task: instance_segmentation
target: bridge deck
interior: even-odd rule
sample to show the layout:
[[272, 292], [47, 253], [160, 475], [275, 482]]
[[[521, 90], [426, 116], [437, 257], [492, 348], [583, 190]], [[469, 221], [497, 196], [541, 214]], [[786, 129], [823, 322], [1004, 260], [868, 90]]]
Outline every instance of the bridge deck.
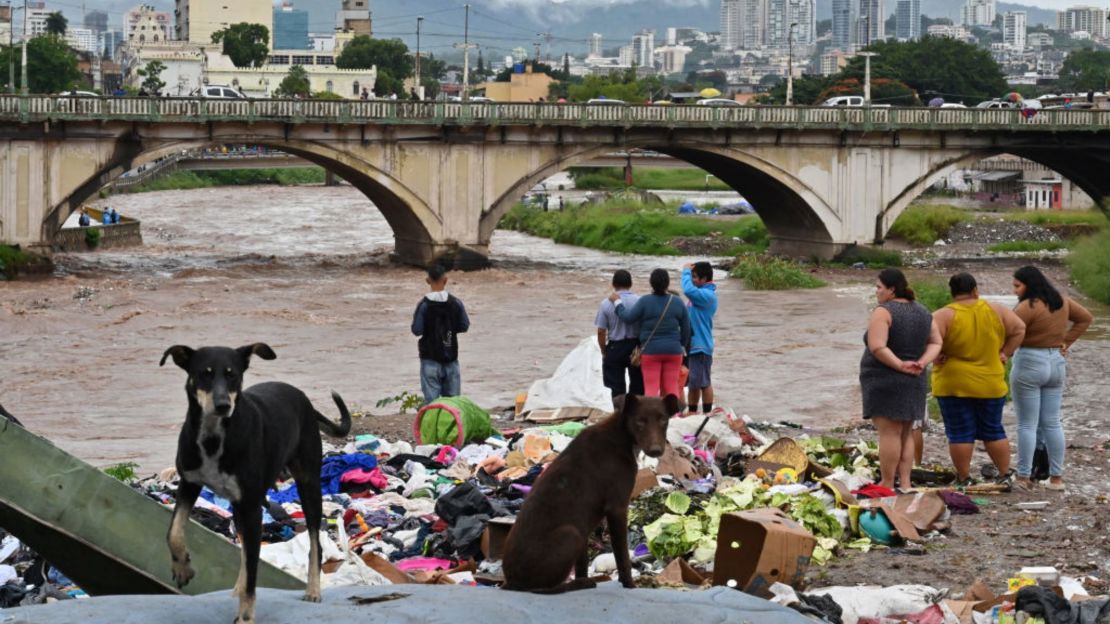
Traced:
[[1016, 109], [962, 109], [946, 108], [750, 106], [734, 107], [558, 104], [554, 103], [469, 103], [447, 102], [280, 100], [226, 100], [195, 98], [85, 98], [0, 95], [0, 121], [26, 123], [63, 120], [80, 121], [130, 121], [176, 123], [200, 123], [208, 121], [463, 126], [522, 126], [706, 128], [892, 131], [901, 129], [978, 131], [985, 130], [1029, 131], [1082, 130], [1096, 132], [1110, 130], [1110, 110], [1055, 109], [1038, 111], [1027, 119]]

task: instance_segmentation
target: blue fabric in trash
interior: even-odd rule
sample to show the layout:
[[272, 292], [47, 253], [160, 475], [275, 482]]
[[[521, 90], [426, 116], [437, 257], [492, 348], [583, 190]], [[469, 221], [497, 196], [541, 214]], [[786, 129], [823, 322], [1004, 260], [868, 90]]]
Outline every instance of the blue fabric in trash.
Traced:
[[[377, 460], [375, 456], [363, 453], [350, 454], [325, 457], [321, 469], [321, 487], [323, 495], [335, 494], [339, 492], [341, 476], [348, 471], [359, 468], [369, 471], [377, 467]], [[268, 499], [277, 503], [285, 503], [299, 501], [299, 493], [295, 484], [281, 491], [272, 489], [267, 492]]]
[[697, 213], [697, 209], [695, 205], [691, 202], [685, 202], [679, 207], [678, 214], [693, 214]]

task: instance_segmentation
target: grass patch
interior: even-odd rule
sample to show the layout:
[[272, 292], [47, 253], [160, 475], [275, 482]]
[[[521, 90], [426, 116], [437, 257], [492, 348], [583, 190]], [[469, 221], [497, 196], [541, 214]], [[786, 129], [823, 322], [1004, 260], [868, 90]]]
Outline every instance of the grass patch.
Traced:
[[815, 277], [795, 262], [778, 257], [762, 255], [742, 255], [737, 258], [737, 262], [730, 275], [744, 280], [747, 287], [753, 290], [782, 290], [804, 288], [820, 288], [826, 283]]
[[0, 278], [11, 279], [15, 278], [20, 268], [30, 263], [32, 259], [32, 256], [16, 247], [7, 245], [0, 245]]
[[889, 234], [918, 245], [929, 245], [940, 239], [944, 238], [955, 225], [970, 219], [969, 215], [964, 211], [948, 205], [938, 204], [912, 205], [903, 212], [891, 227]]
[[993, 253], [1004, 253], [1008, 252], [1021, 253], [1028, 253], [1044, 251], [1055, 251], [1060, 249], [1064, 249], [1069, 247], [1068, 243], [1063, 241], [1008, 241], [988, 246], [987, 251]]
[[312, 167], [310, 168], [280, 168], [198, 171], [179, 171], [151, 179], [127, 190], [127, 192], [140, 192], [170, 190], [185, 190], [223, 186], [276, 184], [283, 186], [323, 184], [325, 180], [324, 168]]
[[727, 219], [676, 214], [675, 205], [649, 206], [636, 200], [614, 199], [594, 204], [568, 207], [564, 210], [545, 212], [539, 208], [517, 205], [508, 212], [499, 225], [503, 229], [514, 230], [568, 244], [602, 250], [649, 255], [680, 255], [681, 251], [671, 244], [672, 239], [686, 237], [713, 237], [728, 240], [739, 239], [731, 249], [723, 251], [721, 255], [731, 255], [752, 249], [765, 250], [769, 243], [767, 232], [761, 220], [755, 216]]
[[939, 281], [921, 281], [910, 284], [915, 293], [915, 299], [923, 305], [931, 312], [943, 307], [951, 302], [950, 290], [946, 284]]
[[1079, 289], [1092, 298], [1110, 305], [1110, 229], [1103, 229], [1099, 234], [1085, 238], [1077, 242], [1068, 257], [1068, 261], [1071, 268], [1071, 277]]
[[1027, 211], [1008, 213], [1004, 218], [1014, 221], [1021, 221], [1037, 225], [1073, 225], [1077, 224], [1105, 226], [1109, 223], [1106, 216], [1101, 210], [1093, 209], [1091, 210], [1072, 210], [1064, 211], [1060, 210], [1046, 211]]
[[[700, 191], [706, 190], [706, 172], [700, 169], [684, 168], [675, 169], [669, 168], [639, 168], [633, 167], [633, 187], [641, 189], [650, 189]], [[571, 168], [570, 173], [575, 182], [576, 188], [583, 190], [611, 190], [622, 189], [626, 187], [623, 170], [619, 168], [579, 168]], [[708, 178], [708, 190], [731, 190], [730, 186], [713, 176]]]
[[136, 474], [135, 469], [139, 465], [132, 462], [125, 462], [108, 467], [103, 470], [106, 474], [120, 481], [127, 483], [136, 479]]
[[851, 266], [862, 262], [867, 268], [880, 269], [903, 266], [902, 254], [896, 251], [866, 246], [855, 245], [847, 249], [836, 258], [831, 264]]

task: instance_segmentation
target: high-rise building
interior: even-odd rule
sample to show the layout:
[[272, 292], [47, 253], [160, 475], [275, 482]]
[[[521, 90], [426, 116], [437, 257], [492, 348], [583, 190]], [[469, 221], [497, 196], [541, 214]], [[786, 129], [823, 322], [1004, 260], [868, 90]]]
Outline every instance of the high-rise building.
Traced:
[[657, 47], [656, 52], [660, 59], [661, 72], [665, 74], [670, 74], [683, 73], [685, 69], [686, 56], [692, 49], [686, 46], [680, 45]]
[[856, 49], [858, 41], [857, 23], [858, 19], [858, 5], [856, 0], [832, 0], [832, 46], [846, 53], [851, 53]]
[[337, 28], [343, 32], [369, 36], [372, 36], [372, 21], [369, 0], [342, 0], [341, 8], [337, 13]]
[[678, 28], [674, 27], [668, 27], [666, 31], [666, 46], [673, 46], [677, 44], [677, 36]]
[[1003, 42], [1012, 49], [1020, 51], [1025, 49], [1026, 45], [1027, 21], [1027, 14], [1023, 11], [1003, 13]]
[[634, 64], [640, 67], [650, 68], [654, 68], [654, 31], [645, 29], [633, 37], [632, 43]]
[[742, 0], [721, 0], [721, 24], [720, 28], [721, 34], [721, 48], [726, 51], [736, 50], [740, 47], [741, 29], [741, 4]]
[[629, 45], [620, 47], [619, 52], [619, 57], [618, 61], [619, 65], [629, 67], [633, 65], [634, 61], [634, 55], [633, 46]]
[[117, 51], [125, 40], [123, 32], [116, 30], [110, 30], [99, 33], [97, 42], [98, 50], [103, 56], [110, 58], [115, 58]]
[[961, 23], [966, 26], [989, 26], [993, 24], [996, 16], [996, 5], [995, 0], [966, 0], [966, 4], [961, 9]]
[[740, 28], [739, 49], [746, 50], [759, 50], [765, 45], [766, 39], [767, 0], [741, 0], [741, 21]]
[[84, 16], [84, 27], [91, 29], [94, 33], [98, 34], [108, 30], [108, 12], [97, 10], [88, 11]]
[[900, 41], [909, 41], [919, 39], [921, 35], [921, 19], [920, 0], [898, 0], [896, 6], [896, 38]]
[[589, 57], [598, 58], [602, 57], [602, 43], [603, 39], [601, 33], [594, 33], [590, 35], [589, 44]]
[[820, 62], [820, 74], [826, 76], [835, 74], [847, 65], [848, 56], [839, 49], [833, 49], [821, 55]]
[[273, 13], [272, 0], [175, 0], [175, 12], [176, 17], [175, 30], [177, 39], [186, 40], [197, 45], [208, 46], [212, 44], [212, 34], [238, 23], [260, 24], [266, 27], [268, 32], [273, 33]]
[[79, 51], [86, 52], [97, 52], [97, 38], [96, 34], [92, 29], [83, 27], [67, 27], [64, 37], [69, 46]]
[[[158, 11], [151, 5], [139, 5], [123, 14], [123, 30], [126, 41], [134, 44], [160, 42], [173, 39], [174, 27], [173, 15], [168, 12]], [[188, 0], [185, 0], [184, 4], [188, 5]]]
[[309, 16], [306, 10], [294, 8], [292, 2], [287, 0], [280, 6], [275, 6], [273, 10], [273, 49], [280, 50], [311, 49], [312, 44], [308, 32]]
[[1074, 32], [1083, 31], [1088, 33], [1093, 37], [1105, 37], [1107, 33], [1107, 10], [1092, 6], [1074, 6], [1057, 14], [1057, 30], [1068, 32]]
[[[766, 35], [766, 46], [781, 50], [787, 50], [792, 42], [794, 46], [810, 46], [816, 42], [816, 19], [815, 0], [768, 0]], [[790, 36], [791, 25], [793, 25], [793, 37]]]
[[24, 37], [31, 38], [46, 33], [46, 18], [54, 11], [46, 8], [45, 2], [29, 2], [26, 6], [26, 19], [23, 31]]
[[885, 39], [885, 22], [887, 17], [884, 8], [884, 0], [859, 0], [858, 31], [857, 43], [861, 48], [869, 45], [875, 41], [881, 41]]

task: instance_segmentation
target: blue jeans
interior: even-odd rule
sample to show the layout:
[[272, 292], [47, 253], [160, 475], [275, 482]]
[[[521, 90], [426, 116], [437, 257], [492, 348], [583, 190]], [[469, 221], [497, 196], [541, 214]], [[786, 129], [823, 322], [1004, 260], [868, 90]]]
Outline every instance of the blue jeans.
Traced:
[[1066, 378], [1066, 361], [1058, 348], [1033, 348], [1021, 347], [1014, 356], [1010, 377], [1011, 391], [1018, 423], [1018, 452], [1017, 475], [1028, 478], [1032, 470], [1033, 456], [1039, 439], [1047, 448], [1051, 476], [1062, 476], [1065, 451], [1065, 439], [1061, 422], [1061, 407], [1063, 390]]
[[461, 392], [461, 378], [458, 360], [450, 363], [442, 363], [429, 359], [421, 359], [421, 389], [424, 396], [424, 403], [428, 404], [442, 396], [459, 396]]

